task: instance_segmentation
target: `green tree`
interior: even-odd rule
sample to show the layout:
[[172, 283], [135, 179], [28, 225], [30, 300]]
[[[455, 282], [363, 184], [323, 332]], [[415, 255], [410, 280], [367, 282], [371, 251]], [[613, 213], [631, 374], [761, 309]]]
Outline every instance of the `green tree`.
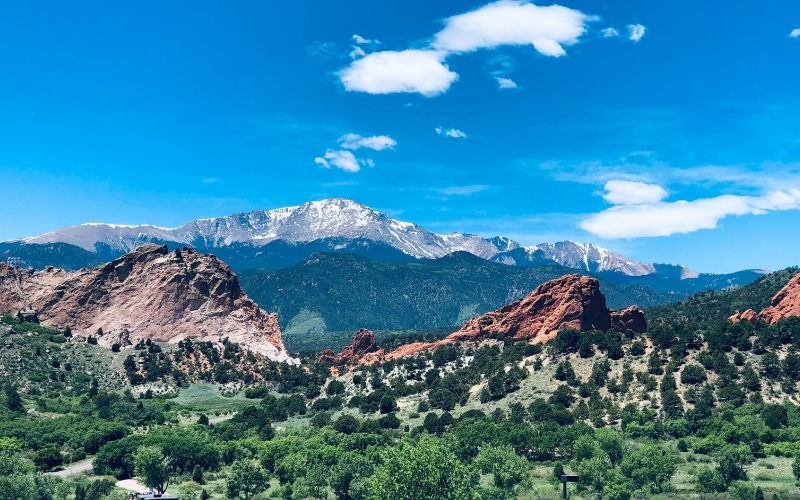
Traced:
[[793, 459], [792, 466], [793, 475], [795, 476], [796, 480], [800, 481], [800, 454]]
[[672, 454], [653, 444], [648, 444], [627, 454], [621, 462], [620, 469], [623, 475], [630, 480], [633, 489], [641, 489], [647, 487], [656, 492], [662, 492], [665, 486], [670, 480], [676, 471], [677, 467], [675, 458]]
[[458, 461], [455, 455], [445, 447], [441, 440], [431, 437], [424, 437], [416, 444], [404, 442], [384, 450], [381, 464], [366, 484], [366, 500], [457, 500], [474, 498], [472, 492], [477, 484], [478, 476], [475, 472]]
[[344, 500], [356, 499], [354, 486], [367, 478], [373, 473], [374, 467], [373, 463], [367, 458], [360, 453], [346, 452], [339, 459], [330, 472], [330, 484], [338, 498]]
[[730, 485], [733, 481], [748, 479], [745, 470], [745, 466], [751, 463], [755, 460], [749, 447], [745, 444], [737, 445], [726, 445], [718, 452], [716, 457], [718, 462], [717, 468], [726, 485]]
[[609, 428], [601, 428], [596, 431], [595, 438], [600, 446], [600, 447], [609, 457], [613, 466], [618, 465], [622, 460], [626, 451], [625, 441], [622, 435], [618, 432]]
[[24, 413], [25, 409], [21, 398], [17, 390], [17, 388], [11, 385], [7, 385], [4, 390], [6, 399], [6, 407], [10, 410], [14, 412]]
[[529, 464], [526, 459], [516, 454], [514, 450], [509, 446], [493, 447], [495, 446], [489, 446], [481, 448], [475, 459], [474, 463], [483, 473], [492, 474], [495, 486], [507, 490], [512, 490], [525, 484], [530, 480]]
[[249, 460], [237, 460], [231, 466], [227, 480], [226, 493], [228, 498], [248, 500], [257, 494], [266, 490], [269, 485], [269, 475], [257, 462]]
[[162, 449], [156, 446], [143, 446], [137, 449], [134, 461], [134, 468], [136, 473], [142, 480], [144, 484], [160, 493], [165, 492], [170, 478], [170, 467], [167, 459], [164, 455]]

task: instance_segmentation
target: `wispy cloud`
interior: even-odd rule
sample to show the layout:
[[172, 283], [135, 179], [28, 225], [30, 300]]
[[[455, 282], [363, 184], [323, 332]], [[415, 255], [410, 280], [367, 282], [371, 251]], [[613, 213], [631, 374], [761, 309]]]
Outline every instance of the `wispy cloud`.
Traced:
[[619, 31], [613, 27], [608, 27], [601, 30], [600, 33], [603, 38], [611, 38], [618, 37], [619, 35]]
[[449, 128], [437, 127], [433, 130], [439, 135], [444, 137], [462, 139], [467, 138], [467, 134], [463, 131], [459, 129], [455, 128]]
[[398, 143], [392, 138], [386, 135], [372, 136], [366, 137], [353, 133], [347, 133], [339, 139], [340, 146], [346, 149], [355, 150], [362, 148], [367, 148], [377, 151], [381, 151], [385, 149], [393, 149]]
[[659, 201], [637, 204], [617, 204], [599, 213], [589, 216], [579, 223], [581, 228], [598, 237], [609, 239], [669, 236], [675, 234], [691, 233], [699, 230], [716, 228], [721, 220], [729, 216], [760, 215], [773, 211], [800, 210], [800, 189], [791, 189], [782, 191], [774, 191], [758, 196], [727, 195], [691, 200], [680, 200], [671, 202]]
[[477, 185], [471, 185], [451, 186], [443, 188], [438, 188], [434, 190], [438, 193], [447, 196], [468, 196], [488, 190], [491, 187], [487, 185], [475, 184]]
[[219, 182], [220, 179], [216, 177], [207, 177], [202, 179], [201, 178], [201, 182], [205, 184], [214, 184], [218, 182]]
[[520, 89], [519, 85], [513, 79], [505, 77], [495, 76], [495, 80], [497, 81], [499, 89], [503, 90]]
[[332, 59], [340, 57], [335, 43], [327, 41], [315, 41], [306, 47], [306, 53], [313, 57], [319, 57], [325, 59]]
[[644, 36], [646, 32], [646, 27], [641, 24], [631, 24], [627, 26], [628, 34], [628, 39], [632, 41], [637, 42], [641, 40]]
[[800, 38], [800, 28], [796, 28], [791, 31], [789, 35], [792, 38]]

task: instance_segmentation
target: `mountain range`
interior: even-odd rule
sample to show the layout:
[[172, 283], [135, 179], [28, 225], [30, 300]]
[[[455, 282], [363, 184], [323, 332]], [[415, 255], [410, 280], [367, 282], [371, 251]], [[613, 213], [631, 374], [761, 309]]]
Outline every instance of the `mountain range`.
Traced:
[[[420, 259], [436, 259], [455, 252], [464, 251], [485, 259], [505, 264], [527, 267], [555, 264], [591, 273], [613, 273], [629, 277], [658, 277], [658, 281], [697, 280], [697, 289], [705, 289], [710, 275], [702, 275], [684, 267], [640, 262], [592, 244], [567, 241], [525, 247], [507, 237], [497, 236], [489, 238], [463, 233], [436, 234], [416, 224], [397, 220], [352, 200], [335, 198], [309, 202], [298, 206], [247, 212], [222, 217], [198, 219], [173, 228], [150, 225], [129, 225], [90, 223], [58, 229], [36, 236], [0, 243], [0, 258], [13, 260], [15, 264], [39, 268], [49, 265], [71, 269], [91, 266], [114, 259], [146, 243], [166, 244], [170, 247], [190, 246], [200, 251], [212, 253], [223, 259], [236, 271], [255, 268], [285, 268], [302, 262], [315, 253], [349, 253], [361, 255], [382, 262], [408, 262]], [[756, 270], [732, 278], [728, 285], [751, 281], [764, 272]]]

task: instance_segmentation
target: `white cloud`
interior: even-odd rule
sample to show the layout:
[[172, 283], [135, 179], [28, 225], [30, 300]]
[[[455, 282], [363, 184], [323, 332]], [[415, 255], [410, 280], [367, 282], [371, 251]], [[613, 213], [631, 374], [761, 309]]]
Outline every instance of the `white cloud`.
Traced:
[[722, 219], [729, 216], [760, 215], [772, 211], [795, 210], [800, 208], [800, 190], [795, 189], [780, 191], [773, 191], [760, 196], [723, 195], [715, 197], [698, 199], [690, 201], [658, 202], [639, 204], [616, 205], [581, 221], [580, 227], [597, 236], [609, 239], [665, 236], [688, 233], [704, 229], [715, 229]]
[[351, 51], [348, 56], [352, 59], [356, 59], [360, 57], [362, 57], [366, 55], [366, 53], [363, 48], [357, 45], [353, 46]]
[[318, 157], [314, 158], [314, 163], [328, 169], [335, 167], [347, 172], [354, 173], [358, 172], [360, 170], [361, 166], [360, 162], [351, 151], [343, 150], [332, 150], [328, 149], [323, 157]]
[[603, 198], [610, 203], [617, 205], [638, 205], [659, 202], [668, 196], [667, 191], [659, 185], [627, 180], [611, 180], [606, 183], [604, 187], [605, 191]]
[[524, 0], [499, 0], [472, 11], [447, 18], [443, 29], [434, 35], [432, 42], [427, 48], [396, 51], [383, 51], [367, 54], [359, 45], [379, 42], [357, 35], [352, 35], [355, 44], [349, 56], [355, 61], [338, 72], [338, 76], [347, 91], [355, 91], [373, 94], [406, 93], [418, 93], [428, 97], [444, 93], [458, 78], [458, 74], [450, 70], [444, 61], [450, 55], [506, 45], [531, 45], [544, 56], [560, 57], [566, 54], [564, 47], [577, 43], [580, 36], [586, 32], [586, 23], [595, 19], [577, 10], [557, 5], [539, 6]]
[[605, 38], [610, 38], [616, 37], [620, 36], [618, 30], [612, 27], [608, 27], [603, 29], [600, 31], [602, 37]]
[[505, 77], [495, 76], [495, 78], [498, 84], [498, 89], [516, 89], [520, 88], [518, 84], [513, 80], [509, 78]]
[[488, 185], [465, 185], [463, 186], [451, 186], [443, 188], [436, 189], [435, 191], [446, 196], [467, 196], [490, 189]]
[[385, 149], [392, 149], [398, 144], [391, 136], [383, 135], [365, 137], [354, 133], [347, 133], [339, 139], [339, 143], [342, 148], [352, 150], [356, 150], [362, 148], [367, 148], [377, 151], [381, 151]]
[[375, 164], [373, 160], [368, 158], [359, 158], [352, 152], [363, 148], [375, 151], [381, 151], [394, 148], [398, 143], [388, 135], [367, 136], [363, 136], [353, 133], [349, 133], [339, 137], [338, 142], [341, 149], [328, 149], [323, 156], [314, 158], [314, 163], [328, 169], [335, 167], [350, 173], [359, 172], [362, 166], [369, 167], [374, 167]]
[[457, 73], [451, 71], [442, 61], [444, 54], [430, 50], [406, 50], [402, 51], [388, 51], [374, 52], [354, 61], [337, 74], [347, 91], [358, 91], [373, 94], [404, 93], [417, 93], [427, 96], [434, 96], [447, 90], [458, 77]]
[[644, 36], [646, 31], [646, 27], [641, 24], [631, 24], [627, 26], [628, 34], [628, 39], [632, 41], [637, 42], [641, 40]]
[[796, 28], [791, 31], [789, 35], [792, 38], [800, 38], [800, 28]]
[[357, 44], [361, 45], [368, 44], [366, 45], [373, 44], [377, 44], [381, 43], [377, 40], [369, 39], [358, 34], [353, 34], [352, 36], [352, 40]]
[[451, 53], [463, 53], [485, 48], [493, 48], [503, 45], [533, 45], [536, 50], [547, 56], [559, 57], [566, 53], [563, 46], [577, 43], [579, 37], [586, 31], [585, 24], [590, 18], [580, 11], [557, 5], [541, 6], [519, 0], [501, 0], [486, 5], [470, 12], [450, 17], [445, 22], [445, 28], [434, 36], [433, 47]]
[[461, 130], [454, 128], [450, 128], [436, 127], [435, 132], [439, 135], [444, 137], [455, 138], [467, 138], [467, 134]]

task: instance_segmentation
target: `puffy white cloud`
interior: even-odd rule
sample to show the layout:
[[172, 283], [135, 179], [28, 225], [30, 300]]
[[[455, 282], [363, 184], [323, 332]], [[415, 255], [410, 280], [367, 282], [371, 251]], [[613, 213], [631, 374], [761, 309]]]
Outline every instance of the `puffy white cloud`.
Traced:
[[349, 133], [339, 137], [338, 142], [341, 149], [328, 149], [323, 156], [314, 158], [314, 163], [328, 169], [335, 167], [350, 173], [359, 172], [362, 166], [370, 167], [374, 167], [375, 164], [373, 160], [368, 158], [359, 158], [352, 152], [363, 148], [375, 151], [381, 151], [394, 148], [398, 143], [389, 135], [363, 136], [353, 133]]
[[641, 40], [644, 36], [646, 31], [646, 27], [641, 24], [631, 24], [627, 26], [628, 34], [628, 39], [632, 41], [637, 42]]
[[417, 93], [427, 96], [434, 96], [447, 90], [458, 77], [457, 73], [451, 71], [442, 61], [444, 54], [438, 51], [428, 50], [406, 50], [402, 51], [386, 51], [374, 52], [354, 61], [337, 74], [347, 91], [358, 91], [373, 94], [404, 93]]
[[342, 148], [352, 150], [356, 150], [362, 148], [367, 148], [377, 151], [381, 151], [385, 149], [392, 149], [398, 144], [395, 140], [389, 136], [385, 135], [371, 136], [366, 137], [353, 133], [347, 133], [339, 139], [339, 143]]
[[605, 191], [603, 198], [610, 203], [617, 205], [638, 205], [658, 202], [666, 198], [668, 194], [666, 190], [657, 184], [650, 184], [643, 182], [624, 180], [611, 180], [606, 183], [604, 187]]
[[461, 138], [459, 139], [467, 138], [467, 134], [461, 130], [454, 128], [450, 128], [436, 127], [435, 130], [436, 133], [441, 136], [451, 138]]
[[715, 197], [698, 199], [690, 201], [683, 200], [672, 202], [662, 201], [640, 204], [616, 205], [602, 212], [592, 215], [580, 222], [580, 227], [599, 237], [610, 239], [666, 236], [716, 228], [720, 220], [729, 216], [758, 215], [773, 211], [793, 210], [800, 209], [800, 189], [790, 189], [781, 191], [773, 191], [760, 196], [723, 195]]
[[800, 38], [800, 28], [796, 28], [791, 31], [789, 35], [792, 38]]
[[318, 157], [314, 158], [314, 163], [322, 166], [328, 169], [335, 167], [347, 172], [354, 173], [358, 172], [361, 167], [359, 161], [351, 151], [343, 150], [334, 150], [328, 149], [323, 157]]
[[451, 186], [443, 188], [436, 189], [435, 191], [443, 195], [448, 196], [467, 196], [475, 194], [489, 189], [489, 185], [464, 185], [462, 186]]
[[518, 84], [513, 80], [509, 78], [505, 77], [495, 76], [495, 78], [498, 84], [498, 88], [501, 89], [507, 90], [520, 88]]
[[620, 36], [618, 30], [612, 27], [608, 27], [603, 29], [600, 31], [602, 37], [605, 38], [610, 38], [616, 37]]
[[434, 36], [433, 48], [452, 53], [463, 53], [485, 48], [492, 48], [504, 45], [533, 45], [536, 50], [547, 56], [559, 57], [566, 53], [563, 46], [576, 43], [581, 35], [586, 31], [585, 24], [590, 18], [580, 11], [557, 5], [541, 6], [519, 0], [501, 0], [486, 5], [470, 12], [450, 17], [445, 22], [445, 28]]
[[579, 38], [586, 30], [586, 23], [595, 19], [579, 11], [558, 5], [539, 6], [524, 0], [499, 0], [472, 11], [446, 18], [443, 29], [434, 35], [432, 42], [427, 48], [367, 53], [360, 45], [380, 43], [358, 35], [353, 35], [354, 43], [350, 56], [355, 61], [338, 72], [338, 76], [347, 91], [355, 91], [373, 94], [404, 93], [418, 93], [428, 97], [444, 93], [458, 78], [458, 74], [450, 70], [444, 61], [450, 55], [506, 45], [532, 45], [537, 51], [546, 56], [559, 57], [567, 54], [564, 47], [577, 43]]

